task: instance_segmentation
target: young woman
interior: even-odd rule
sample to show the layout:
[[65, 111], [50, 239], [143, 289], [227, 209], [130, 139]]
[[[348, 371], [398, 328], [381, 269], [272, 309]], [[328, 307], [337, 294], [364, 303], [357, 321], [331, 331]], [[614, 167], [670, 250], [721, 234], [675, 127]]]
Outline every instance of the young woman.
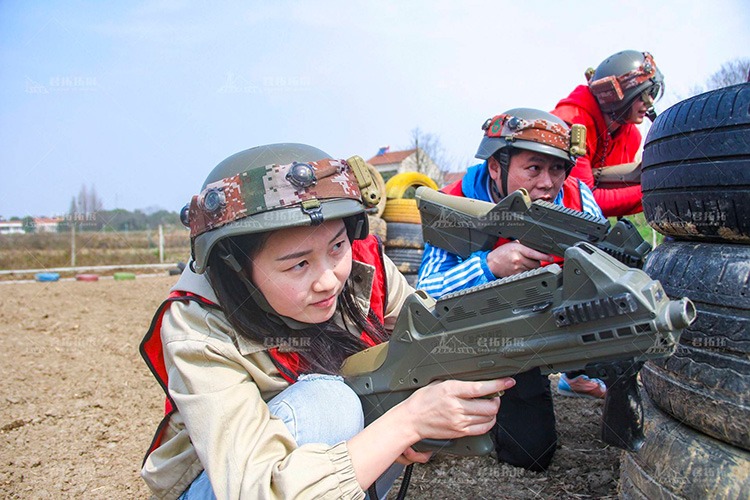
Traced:
[[245, 150], [224, 160], [209, 174], [202, 191], [183, 212], [183, 220], [191, 229], [192, 262], [157, 313], [141, 346], [142, 355], [167, 394], [166, 413], [145, 459], [141, 474], [157, 498], [365, 498], [364, 491], [377, 481], [378, 492], [383, 498], [403, 464], [427, 461], [429, 454], [415, 452], [410, 446], [425, 438], [448, 439], [487, 433], [493, 426], [500, 400], [478, 398], [514, 386], [512, 378], [476, 382], [442, 381], [423, 388], [365, 428], [360, 400], [337, 373], [345, 357], [386, 340], [406, 296], [413, 291], [383, 252], [379, 240], [367, 234], [367, 220], [356, 173], [345, 160], [333, 160], [319, 149], [299, 144], [277, 144]]

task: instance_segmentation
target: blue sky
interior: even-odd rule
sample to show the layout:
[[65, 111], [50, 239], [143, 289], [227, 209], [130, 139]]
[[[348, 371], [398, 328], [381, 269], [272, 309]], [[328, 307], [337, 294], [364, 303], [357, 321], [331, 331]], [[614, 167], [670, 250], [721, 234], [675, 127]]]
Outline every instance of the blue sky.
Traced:
[[177, 211], [200, 187], [208, 172], [227, 156], [256, 145], [286, 141], [310, 143], [337, 157], [373, 156], [383, 144], [393, 150], [408, 147], [413, 128], [437, 135], [458, 166], [471, 165], [481, 134], [483, 120], [512, 107], [551, 108], [583, 80], [584, 70], [623, 49], [650, 50], [666, 78], [667, 94], [657, 105], [657, 112], [684, 98], [727, 60], [750, 56], [750, 3], [741, 0], [596, 2], [592, 1], [423, 1], [397, 2], [324, 1], [226, 2], [222, 3], [161, 1], [143, 2], [32, 2], [3, 0], [0, 7], [0, 216], [54, 215], [64, 213], [82, 185], [94, 186], [106, 209], [160, 207]]

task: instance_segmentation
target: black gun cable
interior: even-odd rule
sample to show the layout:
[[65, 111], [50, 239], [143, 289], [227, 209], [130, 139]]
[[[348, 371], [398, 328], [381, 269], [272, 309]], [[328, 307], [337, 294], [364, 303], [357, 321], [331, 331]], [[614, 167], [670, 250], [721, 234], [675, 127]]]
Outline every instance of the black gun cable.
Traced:
[[[404, 500], [407, 493], [414, 464], [409, 464], [405, 469], [403, 479], [398, 492], [396, 500]], [[373, 483], [368, 489], [368, 496], [370, 500], [380, 500], [377, 494], [376, 483]]]
[[405, 468], [404, 475], [396, 500], [404, 500], [409, 486], [410, 480], [412, 473], [412, 471], [414, 464], [412, 463]]

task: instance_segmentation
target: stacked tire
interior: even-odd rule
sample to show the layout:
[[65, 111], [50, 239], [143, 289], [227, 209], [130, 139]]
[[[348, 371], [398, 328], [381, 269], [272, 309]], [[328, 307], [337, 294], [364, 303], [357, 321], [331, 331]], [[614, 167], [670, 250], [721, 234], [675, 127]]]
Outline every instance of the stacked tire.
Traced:
[[697, 320], [683, 332], [677, 351], [669, 358], [646, 363], [640, 373], [645, 392], [646, 442], [638, 453], [623, 453], [619, 493], [620, 499], [663, 498], [750, 498], [750, 204], [750, 86], [749, 82], [705, 93], [678, 103], [657, 118], [647, 136], [643, 157], [642, 185], [644, 213], [651, 226], [669, 238], [651, 253], [643, 270], [661, 282], [670, 298], [689, 297], [697, 308]]
[[394, 175], [385, 186], [387, 202], [382, 218], [387, 222], [387, 237], [385, 243], [385, 253], [396, 265], [401, 273], [405, 276], [410, 285], [416, 287], [417, 279], [424, 246], [422, 235], [421, 217], [417, 206], [416, 199], [407, 197], [414, 188], [422, 186], [430, 187], [437, 190], [438, 186], [433, 180], [423, 174], [416, 172], [408, 172]]

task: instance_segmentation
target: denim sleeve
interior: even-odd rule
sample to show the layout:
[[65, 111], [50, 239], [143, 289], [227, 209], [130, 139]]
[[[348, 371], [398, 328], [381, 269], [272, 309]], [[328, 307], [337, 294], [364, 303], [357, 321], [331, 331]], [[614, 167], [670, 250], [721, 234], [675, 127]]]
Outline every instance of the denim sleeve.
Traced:
[[428, 244], [425, 244], [418, 280], [417, 288], [425, 291], [433, 297], [438, 298], [447, 293], [483, 284], [495, 279], [487, 264], [487, 251], [476, 252], [464, 260], [459, 256]]

